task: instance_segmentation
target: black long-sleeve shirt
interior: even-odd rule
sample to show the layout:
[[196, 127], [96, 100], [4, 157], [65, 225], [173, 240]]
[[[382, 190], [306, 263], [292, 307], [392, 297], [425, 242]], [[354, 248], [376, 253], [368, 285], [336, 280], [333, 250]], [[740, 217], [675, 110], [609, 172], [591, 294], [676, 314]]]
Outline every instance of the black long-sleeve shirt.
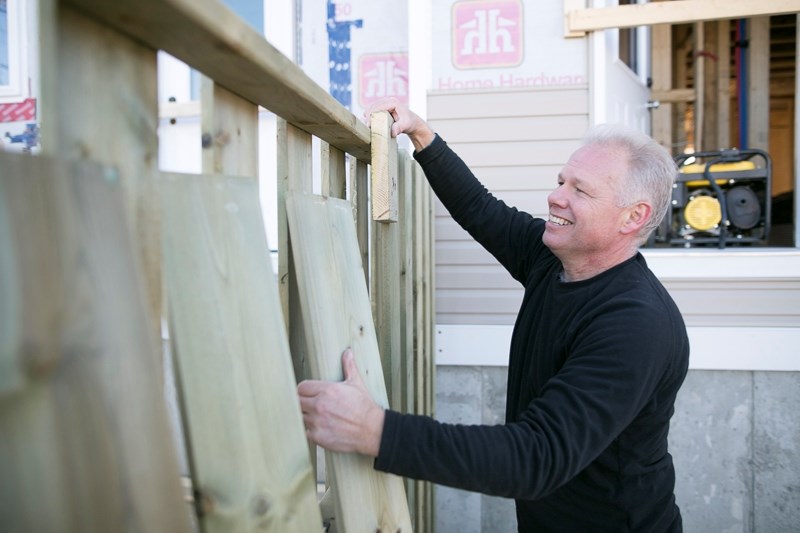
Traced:
[[519, 531], [681, 531], [681, 520], [674, 496], [674, 468], [667, 447], [667, 435], [677, 393], [687, 373], [689, 346], [684, 322], [674, 302], [650, 270], [640, 254], [592, 278], [566, 284], [558, 279], [563, 266], [542, 242], [545, 222], [504, 204], [485, 189], [457, 155], [437, 136], [433, 143], [415, 155], [434, 190], [453, 218], [496, 258], [526, 290], [511, 339], [507, 391], [506, 424], [494, 426], [470, 426], [439, 423], [430, 418], [387, 411], [376, 469], [486, 494], [515, 498]]

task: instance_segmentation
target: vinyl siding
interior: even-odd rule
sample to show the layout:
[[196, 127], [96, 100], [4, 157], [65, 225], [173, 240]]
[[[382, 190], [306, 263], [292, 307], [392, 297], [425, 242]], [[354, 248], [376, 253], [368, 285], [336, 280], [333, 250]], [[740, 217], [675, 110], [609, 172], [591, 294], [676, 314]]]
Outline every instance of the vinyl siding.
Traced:
[[[589, 125], [588, 91], [586, 87], [429, 93], [428, 107], [430, 124], [465, 161], [489, 190], [507, 203], [536, 216], [543, 216], [547, 213], [546, 198], [555, 185], [557, 174]], [[689, 328], [763, 328], [800, 328], [800, 253], [791, 249], [781, 249], [732, 247], [727, 250], [698, 249], [646, 250], [645, 255], [681, 310]], [[436, 295], [437, 323], [443, 325], [513, 325], [522, 296], [522, 290], [503, 269], [456, 224], [436, 201]], [[684, 264], [688, 273], [674, 267], [662, 272], [659, 267], [665, 255], [670, 264]]]
[[[557, 175], [589, 125], [589, 95], [587, 86], [567, 87], [541, 89], [491, 90], [456, 93], [452, 92], [430, 93], [428, 100], [428, 118], [431, 125], [464, 160], [487, 188], [506, 203], [539, 217], [547, 213], [546, 197], [555, 186]], [[437, 324], [475, 324], [506, 325], [513, 324], [522, 296], [521, 287], [479, 246], [451, 218], [437, 200], [436, 207], [436, 296]]]

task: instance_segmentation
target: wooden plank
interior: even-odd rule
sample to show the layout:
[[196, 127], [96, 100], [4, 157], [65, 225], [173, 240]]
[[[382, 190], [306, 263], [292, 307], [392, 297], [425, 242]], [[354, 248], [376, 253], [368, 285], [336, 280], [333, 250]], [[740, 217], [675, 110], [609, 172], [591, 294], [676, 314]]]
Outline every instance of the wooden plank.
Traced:
[[[159, 375], [161, 370], [151, 348], [158, 343], [148, 322], [147, 294], [125, 216], [123, 187], [114, 170], [99, 165], [44, 156], [34, 157], [0, 153], [0, 227], [4, 228], [0, 246], [3, 267], [3, 305], [4, 327], [0, 327], [3, 373], [13, 363], [19, 378], [12, 389], [5, 386], [0, 401], [0, 518], [7, 531], [189, 531], [188, 517], [183, 504], [176, 453], [170, 433]], [[19, 288], [19, 292], [5, 292], [6, 285]]]
[[373, 220], [381, 222], [396, 222], [398, 209], [397, 176], [397, 140], [391, 136], [391, 128], [393, 120], [390, 114], [386, 112], [372, 113], [370, 125], [372, 137], [371, 148], [372, 153], [371, 168], [371, 186], [372, 214]]
[[[116, 167], [124, 190], [125, 206], [138, 257], [143, 266], [148, 292], [151, 326], [156, 334], [161, 328], [161, 255], [158, 203], [156, 197], [158, 165], [156, 51], [115, 32], [61, 4], [58, 8], [57, 53], [57, 70], [43, 73], [42, 86], [54, 85], [58, 89], [56, 105], [50, 105], [56, 115], [58, 153], [69, 158], [89, 159]], [[153, 350], [161, 350], [155, 344]]]
[[398, 200], [399, 258], [400, 269], [399, 276], [399, 286], [400, 298], [396, 304], [400, 311], [400, 321], [399, 326], [400, 348], [398, 355], [400, 359], [400, 374], [399, 378], [400, 394], [400, 403], [402, 411], [406, 413], [414, 413], [414, 394], [415, 382], [414, 378], [413, 339], [413, 289], [412, 285], [413, 277], [413, 214], [412, 193], [413, 189], [412, 174], [413, 161], [407, 151], [398, 152], [399, 166]]
[[717, 41], [716, 46], [717, 54], [716, 69], [718, 82], [716, 99], [717, 139], [718, 148], [724, 148], [731, 147], [730, 132], [731, 108], [731, 97], [730, 48], [730, 21], [718, 21]]
[[571, 31], [569, 27], [569, 13], [578, 10], [586, 8], [586, 0], [563, 0], [564, 18], [564, 38], [581, 37], [586, 33], [581, 31], [575, 32]]
[[282, 54], [261, 35], [221, 2], [180, 0], [66, 0], [71, 4], [155, 49], [161, 49], [195, 68], [232, 92], [266, 108], [283, 118], [345, 152], [350, 153], [365, 161], [370, 159], [370, 131], [362, 122], [304, 73], [300, 67]]
[[718, 64], [720, 60], [718, 45], [719, 26], [723, 21], [710, 21], [703, 23], [703, 40], [696, 59], [698, 63], [702, 62], [704, 71], [705, 81], [703, 89], [703, 119], [702, 123], [703, 135], [703, 148], [697, 147], [703, 150], [715, 150], [727, 147], [720, 144], [717, 134], [720, 128], [719, 122], [720, 118], [717, 113], [719, 106], [718, 98], [719, 94], [719, 86], [724, 82], [719, 77]]
[[400, 300], [400, 239], [398, 225], [378, 222], [373, 222], [371, 236], [371, 289], [370, 293], [375, 324], [388, 395], [391, 407], [396, 410], [402, 410], [401, 387], [400, 383], [401, 369], [400, 344], [400, 308], [398, 304]]
[[678, 24], [714, 20], [719, 20], [794, 13], [800, 11], [800, 0], [761, 0], [757, 2], [750, 0], [672, 0], [674, 1], [573, 10], [567, 13], [567, 29], [569, 33], [652, 25], [657, 24]]
[[244, 531], [259, 530], [303, 533], [320, 529], [322, 522], [316, 498], [316, 486], [296, 395], [294, 374], [258, 198], [256, 179], [167, 174], [163, 176], [165, 277], [170, 310], [170, 332], [175, 351], [195, 488], [203, 531]]
[[[287, 211], [294, 245], [292, 251], [297, 267], [302, 311], [307, 325], [307, 342], [310, 347], [312, 377], [332, 381], [342, 380], [341, 354], [348, 347], [353, 348], [359, 369], [372, 396], [381, 406], [388, 407], [388, 399], [366, 285], [364, 281], [353, 216], [348, 201], [290, 192], [287, 197]], [[404, 532], [412, 531], [402, 478], [374, 470], [371, 458], [356, 454], [326, 453], [326, 466], [333, 474], [333, 488], [337, 498], [337, 531], [375, 531]]]
[[[418, 165], [414, 165], [411, 170], [411, 176], [414, 190], [413, 195], [413, 236], [413, 289], [414, 299], [413, 320], [414, 324], [413, 333], [414, 403], [413, 410], [414, 414], [428, 414], [425, 405], [425, 385], [428, 378], [425, 363], [425, 333], [427, 326], [425, 319], [425, 313], [426, 287], [425, 280], [427, 273], [424, 268], [427, 251], [425, 245], [428, 241], [425, 237], [425, 197], [428, 192], [427, 184], [421, 169]], [[432, 531], [426, 524], [426, 516], [430, 514], [429, 500], [430, 496], [430, 483], [415, 479], [415, 530], [419, 532]]]
[[704, 127], [706, 122], [705, 117], [705, 97], [706, 75], [705, 62], [699, 59], [705, 40], [705, 28], [703, 22], [698, 22], [693, 25], [693, 48], [692, 57], [696, 58], [693, 62], [695, 99], [693, 123], [694, 133], [694, 142], [695, 150], [702, 151], [705, 149]]
[[369, 206], [368, 186], [369, 181], [367, 164], [355, 158], [351, 158], [350, 183], [350, 198], [353, 211], [357, 235], [367, 286], [370, 284], [369, 273], [370, 269], [369, 242], [369, 229], [371, 221]]
[[202, 76], [201, 83], [201, 104], [202, 164], [203, 172], [208, 174], [219, 173], [235, 176], [258, 177], [258, 109], [256, 105], [232, 93], [209, 78]]
[[[435, 269], [436, 259], [435, 231], [433, 222], [434, 218], [434, 198], [432, 190], [426, 186], [424, 197], [424, 238], [425, 259], [423, 265], [426, 283], [424, 301], [425, 324], [424, 341], [425, 352], [424, 356], [425, 374], [425, 400], [424, 404], [425, 414], [431, 417], [435, 417], [435, 383], [436, 377], [435, 338], [434, 333], [437, 323]], [[425, 531], [434, 532], [435, 517], [434, 492], [432, 483], [424, 483], [424, 503]]]
[[286, 209], [286, 195], [292, 190], [310, 192], [312, 187], [312, 139], [310, 135], [278, 118], [278, 202], [278, 276], [283, 315], [286, 322], [296, 377], [299, 381], [307, 375], [305, 350], [303, 337], [302, 316], [300, 315], [296, 276], [294, 269]]
[[684, 103], [693, 102], [696, 100], [695, 89], [679, 89], [662, 89], [660, 90], [654, 89], [651, 94], [651, 98], [662, 103], [675, 103], [680, 102]]
[[748, 74], [746, 86], [748, 93], [748, 118], [747, 147], [761, 149], [769, 151], [769, 103], [770, 99], [769, 90], [769, 62], [763, 59], [769, 57], [770, 43], [769, 17], [758, 17], [749, 20], [747, 25], [749, 35], [747, 52], [748, 56]]
[[38, 57], [41, 80], [39, 88], [39, 100], [37, 104], [37, 118], [39, 122], [41, 153], [54, 156], [58, 154], [58, 104], [59, 84], [50, 82], [57, 79], [58, 73], [58, 6], [59, 0], [38, 0], [37, 5]]
[[321, 192], [323, 196], [329, 196], [337, 198], [345, 198], [347, 181], [346, 176], [346, 162], [345, 153], [323, 141], [321, 143]]

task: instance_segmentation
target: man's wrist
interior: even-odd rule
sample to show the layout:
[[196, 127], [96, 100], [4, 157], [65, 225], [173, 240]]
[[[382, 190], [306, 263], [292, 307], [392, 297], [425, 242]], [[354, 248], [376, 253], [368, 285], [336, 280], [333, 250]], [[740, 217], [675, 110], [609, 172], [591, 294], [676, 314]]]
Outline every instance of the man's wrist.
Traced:
[[376, 404], [367, 417], [365, 447], [362, 453], [372, 457], [377, 457], [379, 453], [385, 419], [385, 410]]
[[424, 121], [419, 128], [408, 134], [409, 137], [414, 147], [416, 152], [419, 152], [431, 144], [435, 138], [435, 133]]

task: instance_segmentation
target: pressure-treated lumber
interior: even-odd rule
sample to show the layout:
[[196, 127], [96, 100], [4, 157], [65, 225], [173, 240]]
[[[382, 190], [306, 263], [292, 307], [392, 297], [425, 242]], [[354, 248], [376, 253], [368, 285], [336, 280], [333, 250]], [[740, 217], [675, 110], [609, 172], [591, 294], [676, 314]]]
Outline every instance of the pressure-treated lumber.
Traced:
[[[119, 174], [109, 167], [45, 156], [32, 157], [0, 153], [0, 282], [3, 323], [0, 332], [3, 382], [0, 399], [0, 521], [3, 530], [87, 532], [190, 531], [181, 492], [177, 456], [168, 426], [158, 361], [151, 349], [157, 342], [148, 323], [147, 294], [129, 231]], [[5, 377], [10, 370], [15, 380]]]
[[[659, 106], [652, 110], [652, 136], [672, 154], [672, 113], [673, 109], [672, 68], [672, 29], [670, 25], [654, 25], [652, 29], [652, 56], [653, 60], [652, 73], [652, 90], [650, 99], [659, 102]], [[694, 91], [689, 91], [692, 99], [694, 98]]]
[[378, 112], [372, 114], [370, 123], [372, 140], [371, 147], [372, 154], [371, 185], [372, 216], [375, 221], [382, 222], [396, 222], [398, 218], [398, 180], [397, 142], [391, 135], [391, 128], [393, 120], [390, 114], [386, 112]]
[[322, 521], [316, 501], [316, 487], [295, 390], [295, 378], [259, 205], [256, 179], [164, 174], [164, 251], [171, 338], [175, 349], [197, 503], [204, 531], [215, 532], [264, 530], [278, 533], [320, 531]]
[[576, 36], [584, 32], [615, 28], [621, 28], [661, 24], [677, 24], [713, 20], [719, 20], [794, 13], [800, 11], [800, 0], [675, 0], [669, 1], [598, 8], [576, 9], [567, 12], [567, 36]]
[[346, 197], [346, 188], [347, 184], [346, 171], [345, 153], [323, 141], [320, 146], [321, 152], [321, 192], [323, 196], [329, 196], [342, 199]]
[[369, 230], [371, 222], [368, 191], [369, 181], [367, 164], [361, 161], [356, 158], [352, 158], [350, 168], [350, 199], [354, 217], [359, 247], [361, 254], [361, 258], [367, 286], [369, 286], [370, 281], [369, 276], [369, 266], [370, 262], [369, 251]]
[[296, 284], [296, 275], [290, 250], [290, 238], [286, 213], [286, 194], [292, 190], [296, 190], [310, 192], [312, 187], [312, 139], [310, 134], [278, 118], [277, 133], [277, 152], [278, 182], [277, 186], [278, 214], [278, 280], [283, 314], [289, 336], [296, 377], [301, 380], [307, 375], [306, 350], [304, 344], [302, 317], [300, 313]]
[[258, 109], [256, 105], [227, 90], [204, 75], [201, 80], [201, 118], [202, 166], [204, 174], [219, 173], [234, 176], [258, 177]]
[[[53, 147], [43, 146], [47, 154], [90, 160], [117, 167], [124, 192], [124, 203], [138, 258], [143, 267], [148, 295], [150, 323], [157, 340], [161, 321], [161, 268], [158, 202], [155, 198], [158, 163], [158, 123], [156, 51], [111, 30], [61, 3], [57, 7], [57, 50], [44, 53], [45, 57], [54, 54], [57, 58], [55, 71], [42, 71], [42, 86], [57, 88], [56, 101], [48, 104], [52, 115], [42, 118], [43, 122], [54, 121], [57, 129]], [[45, 93], [52, 94], [53, 90], [48, 88]]]
[[370, 137], [368, 128], [292, 62], [271, 45], [257, 32], [221, 2], [180, 0], [65, 0], [71, 4], [155, 49], [160, 49], [187, 63], [229, 90], [265, 108], [343, 151], [369, 162], [370, 156]]
[[[347, 201], [290, 191], [287, 197], [287, 210], [292, 238], [292, 253], [298, 273], [298, 281], [310, 358], [311, 371], [314, 378], [330, 381], [342, 380], [341, 354], [348, 347], [353, 349], [358, 367], [373, 398], [382, 406], [389, 406], [366, 285], [364, 279], [352, 211]], [[355, 454], [326, 453], [326, 466], [333, 475], [333, 489], [337, 499], [337, 530], [343, 532], [411, 532], [411, 526], [402, 478], [374, 470], [372, 458]]]
[[747, 147], [765, 150], [769, 150], [770, 80], [769, 61], [763, 59], [769, 57], [770, 45], [770, 27], [769, 17], [757, 17], [748, 21], [749, 44], [746, 52], [748, 56], [748, 76], [746, 86], [748, 93], [748, 116]]

